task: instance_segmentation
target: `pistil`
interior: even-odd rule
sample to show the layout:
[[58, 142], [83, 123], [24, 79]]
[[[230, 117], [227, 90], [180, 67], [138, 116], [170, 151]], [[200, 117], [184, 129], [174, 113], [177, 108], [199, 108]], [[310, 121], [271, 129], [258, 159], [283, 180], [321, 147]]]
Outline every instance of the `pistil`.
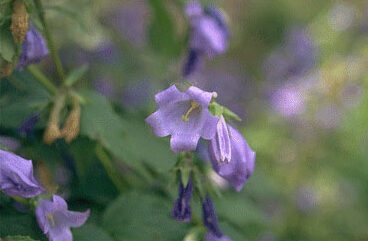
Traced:
[[195, 109], [200, 108], [200, 104], [195, 101], [191, 100], [193, 101], [190, 102], [191, 106], [185, 114], [185, 115], [182, 116], [182, 120], [185, 122], [189, 121], [189, 116]]

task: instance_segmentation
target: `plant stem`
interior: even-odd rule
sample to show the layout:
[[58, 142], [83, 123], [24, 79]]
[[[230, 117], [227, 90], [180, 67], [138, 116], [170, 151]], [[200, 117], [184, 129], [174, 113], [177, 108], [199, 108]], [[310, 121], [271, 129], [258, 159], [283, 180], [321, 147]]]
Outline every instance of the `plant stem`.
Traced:
[[34, 76], [36, 80], [46, 87], [46, 88], [50, 93], [56, 95], [58, 91], [57, 87], [35, 66], [31, 65], [27, 67], [27, 70]]
[[64, 71], [62, 66], [61, 61], [56, 49], [51, 36], [48, 25], [45, 19], [45, 13], [41, 0], [34, 0], [35, 5], [38, 11], [38, 13], [41, 23], [43, 26], [45, 36], [50, 53], [53, 60], [55, 64], [57, 72], [61, 81], [62, 82], [63, 82], [65, 78]]
[[107, 154], [100, 145], [97, 145], [95, 149], [95, 153], [96, 152], [98, 158], [105, 169], [107, 174], [118, 190], [121, 192], [125, 191], [126, 189], [125, 185], [122, 182], [116, 169], [111, 161], [111, 160]]

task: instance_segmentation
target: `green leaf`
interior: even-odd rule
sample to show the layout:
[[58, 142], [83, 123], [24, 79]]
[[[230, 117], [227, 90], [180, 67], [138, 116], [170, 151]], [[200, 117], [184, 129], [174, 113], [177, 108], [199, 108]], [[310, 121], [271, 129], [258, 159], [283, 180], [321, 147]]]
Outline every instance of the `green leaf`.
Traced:
[[82, 228], [73, 229], [73, 235], [74, 241], [114, 241], [103, 229], [95, 225], [91, 224], [87, 224], [81, 227]]
[[37, 241], [27, 236], [22, 236], [16, 235], [18, 236], [8, 236], [2, 240], [6, 241]]
[[0, 30], [0, 52], [1, 56], [7, 61], [11, 63], [16, 52], [16, 47], [13, 41], [12, 34], [11, 34], [9, 26], [7, 24], [3, 24]]
[[177, 38], [175, 34], [173, 23], [175, 23], [169, 13], [163, 1], [161, 0], [148, 0], [152, 8], [153, 14], [153, 19], [149, 28], [149, 37], [152, 47], [160, 53], [169, 56], [177, 56], [180, 52], [180, 43]]
[[158, 240], [162, 241], [169, 240], [182, 240], [185, 235], [185, 224], [176, 222], [170, 215], [171, 205], [166, 205], [165, 200], [152, 195], [134, 192], [122, 195], [109, 206], [103, 216], [103, 228], [112, 235], [116, 240], [121, 241], [129, 240], [130, 241], [145, 241]]
[[169, 149], [169, 145], [165, 140], [155, 137], [149, 127], [145, 124], [144, 119], [137, 120], [137, 119], [132, 120], [124, 119], [115, 112], [109, 102], [101, 95], [92, 91], [82, 91], [83, 96], [87, 98], [87, 103], [82, 106], [81, 121], [81, 134], [99, 142], [102, 145], [110, 152], [120, 160], [132, 167], [142, 171], [144, 170], [141, 162], [146, 162], [151, 164], [159, 170], [163, 172], [169, 171], [174, 164], [175, 156]]
[[88, 71], [89, 67], [88, 65], [84, 65], [84, 66], [78, 68], [69, 73], [65, 80], [65, 86], [70, 87], [76, 83], [76, 81], [77, 81]]

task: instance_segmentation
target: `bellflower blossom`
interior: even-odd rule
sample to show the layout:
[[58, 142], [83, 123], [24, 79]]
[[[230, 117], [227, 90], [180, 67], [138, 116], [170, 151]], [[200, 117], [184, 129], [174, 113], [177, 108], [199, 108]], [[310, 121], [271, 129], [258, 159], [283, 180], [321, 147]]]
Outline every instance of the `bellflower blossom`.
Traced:
[[218, 237], [212, 233], [210, 232], [208, 232], [205, 237], [205, 241], [231, 241], [231, 239], [229, 237], [225, 236]]
[[200, 62], [200, 59], [202, 55], [212, 58], [225, 52], [227, 48], [227, 44], [230, 34], [224, 18], [220, 10], [214, 7], [208, 7], [203, 9], [198, 2], [189, 2], [186, 7], [186, 15], [189, 17], [191, 30], [189, 44], [189, 56], [184, 66], [183, 75], [187, 76], [194, 72]]
[[207, 194], [204, 201], [202, 202], [203, 220], [204, 224], [207, 228], [209, 232], [210, 232], [215, 236], [219, 238], [223, 236], [223, 234], [219, 226], [217, 216], [213, 203], [208, 194]]
[[26, 35], [25, 40], [23, 43], [22, 48], [22, 52], [18, 62], [17, 70], [21, 70], [28, 65], [40, 62], [45, 56], [49, 54], [49, 52], [45, 41], [43, 37], [42, 36], [33, 25], [31, 25]]
[[251, 149], [246, 141], [242, 135], [234, 128], [230, 125], [227, 125], [229, 130], [231, 147], [231, 160], [229, 163], [225, 162], [219, 162], [216, 158], [216, 149], [213, 148], [213, 145], [209, 145], [210, 158], [213, 168], [219, 175], [225, 179], [238, 191], [240, 191], [245, 183], [253, 172], [254, 168], [255, 158], [255, 152]]
[[219, 121], [217, 125], [217, 131], [215, 136], [216, 137], [211, 140], [211, 144], [214, 156], [217, 161], [222, 162], [227, 161], [225, 162], [230, 162], [231, 158], [231, 145], [230, 138], [227, 125], [223, 116], [221, 115]]
[[172, 151], [176, 153], [182, 151], [191, 151], [196, 149], [200, 137], [210, 140], [215, 136], [218, 117], [213, 116], [208, 110], [208, 106], [214, 94], [214, 93], [204, 91], [194, 86], [189, 87], [185, 92], [180, 92], [174, 84], [171, 87], [155, 95], [155, 100], [159, 108], [158, 110], [146, 118], [146, 122], [152, 127], [154, 134], [160, 137], [171, 135], [170, 143]]
[[36, 124], [40, 118], [41, 117], [41, 113], [37, 113], [32, 115], [24, 121], [18, 129], [18, 134], [22, 136], [31, 135], [32, 137], [34, 133], [34, 129]]
[[12, 153], [6, 151], [0, 150], [0, 189], [7, 195], [12, 195], [21, 196], [27, 198], [35, 197], [43, 192], [44, 190], [36, 180], [33, 175], [33, 168], [32, 161], [24, 159]]
[[184, 187], [182, 182], [180, 179], [179, 188], [179, 195], [178, 199], [174, 201], [174, 207], [172, 211], [172, 216], [178, 221], [189, 222], [191, 217], [191, 210], [190, 203], [192, 195], [193, 187], [193, 185], [191, 177], [190, 177], [187, 184], [185, 188]]
[[73, 239], [70, 227], [80, 227], [85, 223], [89, 216], [90, 211], [88, 210], [85, 212], [77, 212], [69, 211], [66, 202], [61, 196], [53, 195], [52, 201], [42, 199], [36, 209], [36, 217], [39, 225], [43, 232], [46, 234], [50, 241], [72, 241]]

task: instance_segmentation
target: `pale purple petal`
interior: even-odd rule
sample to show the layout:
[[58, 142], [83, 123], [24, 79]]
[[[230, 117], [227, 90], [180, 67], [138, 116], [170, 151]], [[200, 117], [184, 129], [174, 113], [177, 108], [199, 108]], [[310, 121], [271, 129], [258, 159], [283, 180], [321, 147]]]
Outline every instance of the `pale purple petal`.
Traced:
[[207, 117], [205, 123], [204, 122], [204, 127], [202, 130], [202, 131], [201, 135], [204, 139], [209, 140], [213, 139], [216, 133], [216, 129], [219, 118], [212, 115], [212, 113], [211, 115], [207, 109], [203, 111]]
[[32, 161], [24, 159], [23, 158], [12, 153], [0, 150], [0, 188], [5, 194], [10, 195], [15, 195], [24, 197], [28, 198], [36, 196], [42, 193], [44, 190], [36, 180], [33, 175], [33, 168]]
[[207, 108], [213, 96], [213, 93], [204, 91], [194, 86], [190, 86], [185, 93], [189, 95], [191, 99], [192, 99], [198, 102], [202, 107], [203, 108]]
[[172, 103], [186, 99], [186, 95], [178, 90], [174, 84], [167, 89], [163, 91], [162, 91], [155, 95], [155, 100], [159, 108], [168, 104], [172, 104]]
[[231, 145], [230, 138], [227, 125], [223, 116], [221, 116], [219, 121], [218, 122], [217, 127], [217, 131], [215, 136], [211, 141], [212, 149], [215, 157], [217, 161], [222, 162], [227, 161], [225, 162], [230, 162], [231, 160]]
[[50, 233], [46, 236], [48, 236], [50, 241], [73, 241], [73, 237], [70, 229], [66, 227], [60, 227], [62, 228], [58, 228], [50, 230]]
[[167, 120], [165, 120], [161, 110], [159, 108], [159, 110], [155, 112], [148, 117], [147, 117], [145, 121], [151, 126], [153, 131], [156, 136], [161, 137], [167, 136], [171, 134], [169, 126], [164, 122]]
[[185, 9], [185, 12], [188, 17], [193, 17], [198, 16], [202, 14], [202, 9], [201, 5], [197, 2], [195, 1], [191, 1], [193, 2], [188, 2]]
[[183, 134], [173, 134], [170, 140], [170, 143], [172, 151], [176, 153], [183, 151], [191, 150], [195, 150], [199, 139], [200, 138], [199, 135], [195, 135], [187, 134], [189, 135]]
[[211, 232], [209, 232], [206, 234], [205, 241], [233, 241], [228, 237], [226, 236], [218, 237]]
[[90, 210], [88, 210], [84, 212], [81, 212], [67, 211], [63, 213], [67, 225], [71, 227], [79, 227], [81, 226], [85, 223], [89, 216], [90, 212]]

